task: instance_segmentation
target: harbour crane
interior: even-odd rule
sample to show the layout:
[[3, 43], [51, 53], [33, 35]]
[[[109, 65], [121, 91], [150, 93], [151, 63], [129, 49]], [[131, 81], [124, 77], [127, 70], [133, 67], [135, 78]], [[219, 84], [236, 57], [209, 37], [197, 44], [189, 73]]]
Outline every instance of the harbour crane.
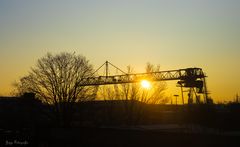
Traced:
[[[79, 86], [97, 86], [101, 85], [118, 84], [134, 83], [139, 82], [143, 79], [146, 79], [150, 81], [170, 81], [174, 80], [177, 81], [177, 86], [181, 88], [182, 98], [183, 100], [183, 88], [188, 88], [188, 104], [192, 104], [193, 102], [194, 96], [196, 100], [196, 103], [200, 103], [200, 95], [203, 95], [204, 99], [204, 103], [208, 103], [208, 93], [206, 83], [206, 75], [201, 68], [187, 68], [175, 70], [159, 71], [155, 72], [141, 73], [127, 73], [122, 70], [111, 63], [107, 61], [103, 64], [103, 65], [98, 68], [91, 76], [84, 78], [79, 82]], [[122, 72], [122, 74], [113, 75], [109, 75], [109, 65], [112, 66], [118, 70]], [[101, 76], [94, 76], [95, 73], [104, 66], [105, 66], [105, 75]]]

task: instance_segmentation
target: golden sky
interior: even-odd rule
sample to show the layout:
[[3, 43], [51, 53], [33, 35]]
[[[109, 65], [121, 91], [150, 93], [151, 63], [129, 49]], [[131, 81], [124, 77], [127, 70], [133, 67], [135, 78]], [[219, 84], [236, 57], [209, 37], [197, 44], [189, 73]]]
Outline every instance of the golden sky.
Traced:
[[193, 67], [201, 67], [208, 76], [207, 83], [212, 96], [215, 101], [232, 100], [236, 93], [240, 93], [240, 28], [240, 1], [236, 0], [124, 0], [71, 0], [67, 1], [55, 0], [44, 0], [40, 1], [24, 0], [18, 1], [0, 0], [0, 95], [7, 95], [11, 89], [11, 84], [20, 77], [26, 74], [35, 63], [37, 59], [43, 56], [48, 52], [56, 53], [64, 51], [85, 55], [96, 68], [104, 62], [108, 60], [124, 70], [127, 65], [133, 66], [136, 72], [144, 72], [144, 68], [147, 62], [155, 64], [160, 64], [162, 70], [166, 70]]

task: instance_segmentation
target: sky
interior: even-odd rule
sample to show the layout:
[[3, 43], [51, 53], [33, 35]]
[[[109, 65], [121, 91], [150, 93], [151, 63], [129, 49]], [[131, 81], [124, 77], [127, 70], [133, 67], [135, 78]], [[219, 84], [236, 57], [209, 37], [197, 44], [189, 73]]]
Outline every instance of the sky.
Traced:
[[[207, 84], [212, 98], [216, 101], [224, 101], [232, 100], [238, 92], [240, 96], [240, 1], [238, 0], [67, 0], [43, 0], [39, 1], [31, 0], [0, 0], [0, 95], [8, 95], [12, 88], [12, 83], [28, 73], [31, 67], [34, 67], [36, 61], [47, 53], [74, 52], [85, 56], [96, 68], [107, 60], [116, 65], [122, 69], [129, 65], [133, 66], [136, 72], [144, 72], [144, 68], [147, 62], [160, 65], [162, 70], [178, 69], [192, 67], [200, 67], [208, 75]], [[172, 92], [171, 95], [176, 93]]]

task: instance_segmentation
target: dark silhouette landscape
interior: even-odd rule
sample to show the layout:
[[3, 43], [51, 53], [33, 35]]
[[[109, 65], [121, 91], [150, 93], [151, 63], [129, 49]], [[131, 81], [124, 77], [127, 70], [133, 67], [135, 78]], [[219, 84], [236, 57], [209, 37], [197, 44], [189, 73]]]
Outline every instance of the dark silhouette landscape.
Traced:
[[[12, 144], [14, 146], [157, 146], [235, 146], [239, 145], [240, 117], [240, 103], [218, 104], [205, 104], [177, 105], [146, 104], [136, 101], [91, 101], [83, 103], [74, 103], [74, 113], [69, 126], [61, 126], [52, 113], [53, 107], [44, 104], [34, 98], [34, 94], [27, 93], [20, 97], [0, 97], [0, 111], [1, 119], [0, 124], [1, 128], [1, 146], [8, 146]], [[131, 112], [124, 110], [126, 106], [133, 108]]]

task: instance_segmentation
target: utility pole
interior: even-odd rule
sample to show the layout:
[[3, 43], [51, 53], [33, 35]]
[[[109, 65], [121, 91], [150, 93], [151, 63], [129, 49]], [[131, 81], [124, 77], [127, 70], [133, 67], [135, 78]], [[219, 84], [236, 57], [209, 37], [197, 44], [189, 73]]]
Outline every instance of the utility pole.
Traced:
[[177, 95], [174, 95], [176, 99], [176, 106], [177, 104], [177, 99], [179, 95], [175, 94]]
[[236, 97], [236, 103], [239, 103], [239, 97], [237, 92]]
[[182, 101], [182, 102], [184, 106], [184, 101], [183, 90], [182, 83], [181, 85], [181, 89]]
[[106, 61], [105, 65], [106, 63], [106, 78], [108, 78], [109, 73], [108, 69], [109, 71], [108, 67], [108, 63], [110, 62]]

